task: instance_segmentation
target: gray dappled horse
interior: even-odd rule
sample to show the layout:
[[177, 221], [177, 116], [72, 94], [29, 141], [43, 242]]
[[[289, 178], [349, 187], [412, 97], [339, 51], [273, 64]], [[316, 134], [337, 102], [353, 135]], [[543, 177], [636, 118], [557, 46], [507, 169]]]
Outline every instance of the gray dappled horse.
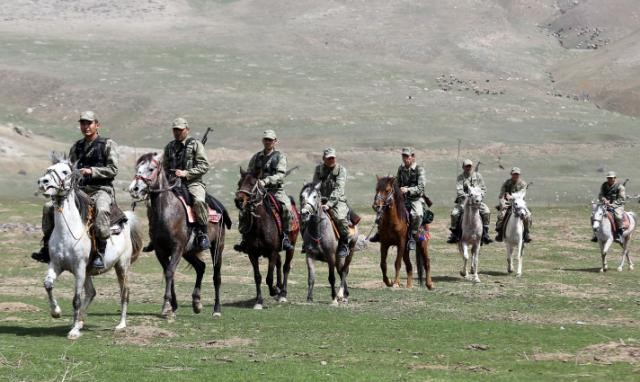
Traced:
[[[329, 274], [328, 278], [331, 288], [332, 305], [337, 305], [341, 302], [347, 302], [349, 294], [346, 280], [356, 244], [357, 232], [353, 234], [349, 244], [349, 254], [345, 257], [336, 258], [339, 238], [328, 213], [322, 209], [322, 199], [319, 192], [320, 183], [307, 183], [302, 189], [300, 195], [300, 208], [301, 222], [304, 227], [302, 232], [303, 246], [305, 250], [308, 274], [308, 288], [307, 301], [313, 301], [313, 291], [315, 280], [315, 269], [314, 260], [327, 262]], [[337, 294], [335, 284], [336, 279], [335, 274], [336, 270], [340, 277], [340, 286]]]
[[[54, 163], [38, 181], [39, 190], [45, 195], [51, 197], [54, 203], [54, 228], [49, 240], [50, 262], [44, 285], [47, 292], [52, 317], [59, 318], [62, 312], [53, 294], [54, 282], [60, 273], [66, 270], [74, 274], [75, 280], [75, 288], [73, 300], [74, 315], [72, 328], [66, 337], [76, 340], [81, 334], [87, 309], [96, 294], [92, 280], [92, 276], [104, 273], [114, 267], [120, 287], [121, 307], [120, 321], [115, 329], [120, 330], [126, 327], [127, 306], [129, 297], [128, 274], [130, 266], [140, 254], [142, 245], [139, 223], [132, 211], [125, 211], [127, 221], [122, 224], [120, 233], [111, 235], [105, 250], [103, 269], [96, 269], [90, 266], [91, 239], [90, 234], [90, 201], [87, 196], [81, 198], [77, 183], [82, 177], [72, 170], [68, 162], [54, 157]], [[80, 295], [84, 287], [85, 295], [84, 301]]]
[[[592, 202], [592, 214], [591, 219], [592, 223], [592, 227], [597, 237], [601, 253], [601, 265], [600, 272], [605, 272], [608, 268], [606, 256], [611, 246], [614, 241], [615, 235], [611, 222], [607, 216], [606, 210], [607, 206], [601, 202]], [[629, 254], [629, 245], [632, 239], [632, 234], [636, 225], [636, 216], [634, 212], [626, 211], [629, 219], [629, 226], [623, 235], [621, 263], [616, 270], [622, 271], [626, 260], [628, 261], [630, 271], [634, 269], [633, 263]]]
[[[458, 244], [459, 251], [463, 258], [463, 267], [459, 274], [465, 278], [474, 282], [480, 282], [478, 274], [479, 257], [482, 237], [483, 227], [482, 220], [479, 211], [483, 198], [482, 190], [478, 187], [470, 187], [467, 193], [465, 193], [465, 200], [463, 206], [464, 209], [461, 226], [462, 231], [460, 240]], [[470, 259], [471, 267], [470, 273], [467, 272], [467, 264]]]
[[519, 277], [522, 275], [522, 257], [524, 249], [524, 232], [525, 222], [531, 218], [531, 214], [526, 205], [524, 198], [524, 193], [522, 191], [511, 195], [510, 207], [510, 211], [504, 222], [504, 233], [503, 240], [506, 246], [507, 254], [508, 273], [514, 273], [513, 262], [514, 251], [517, 262], [517, 267], [516, 276]]
[[[155, 251], [156, 256], [163, 269], [165, 278], [165, 290], [163, 307], [161, 313], [163, 317], [173, 318], [178, 307], [175, 291], [174, 276], [178, 264], [182, 257], [190, 263], [196, 272], [196, 281], [192, 294], [192, 308], [195, 313], [200, 313], [202, 309], [201, 296], [201, 284], [205, 272], [206, 264], [199, 256], [201, 252], [197, 248], [192, 227], [189, 226], [184, 206], [173, 190], [179, 183], [170, 184], [162, 165], [162, 155], [155, 153], [146, 153], [139, 158], [136, 165], [136, 175], [129, 187], [129, 191], [133, 199], [139, 201], [149, 199], [148, 213], [151, 235], [150, 239]], [[222, 255], [224, 249], [225, 227], [229, 228], [231, 223], [227, 214], [223, 212], [223, 218], [217, 223], [208, 223], [208, 234], [211, 245], [210, 252], [214, 269], [213, 280], [215, 295], [213, 310], [213, 316], [221, 316], [220, 295]]]
[[[288, 278], [295, 249], [287, 250], [283, 265], [280, 253], [282, 246], [282, 235], [273, 214], [273, 208], [276, 208], [270, 200], [267, 190], [259, 184], [257, 176], [240, 168], [240, 178], [234, 201], [236, 207], [251, 221], [247, 225], [248, 232], [244, 233], [245, 247], [252, 265], [256, 290], [256, 297], [253, 309], [263, 309], [263, 298], [261, 292], [261, 284], [262, 278], [259, 267], [259, 257], [265, 257], [269, 260], [266, 282], [269, 288], [270, 295], [280, 302], [286, 302]], [[292, 226], [289, 235], [290, 244], [294, 247], [300, 229]], [[273, 283], [273, 275], [275, 269], [277, 280], [276, 286]], [[296, 212], [291, 210], [292, 218]], [[296, 204], [292, 200], [292, 205]]]

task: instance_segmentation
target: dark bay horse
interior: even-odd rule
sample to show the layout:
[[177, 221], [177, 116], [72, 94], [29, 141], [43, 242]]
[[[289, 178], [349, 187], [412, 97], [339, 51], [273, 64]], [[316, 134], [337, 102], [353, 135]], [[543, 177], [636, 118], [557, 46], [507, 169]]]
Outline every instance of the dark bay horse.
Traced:
[[[320, 184], [308, 183], [302, 189], [300, 195], [300, 207], [301, 221], [305, 227], [302, 234], [303, 244], [306, 256], [308, 275], [308, 290], [307, 301], [313, 301], [313, 291], [315, 280], [315, 260], [327, 263], [329, 274], [328, 278], [331, 288], [332, 305], [337, 305], [341, 302], [347, 302], [349, 294], [346, 280], [356, 244], [357, 228], [353, 234], [349, 246], [349, 254], [345, 257], [336, 258], [339, 236], [335, 230], [329, 214], [322, 209], [322, 203], [319, 188]], [[336, 293], [336, 282], [335, 271], [340, 277], [339, 291]]]
[[[413, 288], [413, 270], [407, 245], [409, 225], [409, 216], [405, 206], [405, 199], [396, 182], [396, 177], [377, 177], [376, 193], [373, 208], [377, 213], [376, 220], [380, 237], [380, 251], [381, 255], [380, 266], [382, 271], [384, 283], [390, 287], [400, 287], [399, 276], [402, 261], [404, 261], [407, 274], [407, 288]], [[430, 261], [428, 249], [428, 237], [421, 241], [417, 241], [416, 252], [421, 257], [424, 268], [426, 287], [431, 290], [433, 287], [430, 270]], [[387, 275], [387, 258], [389, 246], [397, 246], [397, 253], [395, 264], [395, 278], [392, 284]]]
[[[188, 223], [186, 211], [182, 203], [173, 191], [178, 183], [171, 184], [162, 167], [162, 154], [148, 153], [139, 158], [136, 165], [136, 173], [135, 178], [129, 187], [129, 191], [134, 200], [144, 200], [148, 198], [150, 202], [148, 212], [151, 241], [155, 250], [155, 254], [163, 269], [166, 283], [165, 287], [164, 302], [161, 315], [165, 317], [174, 317], [178, 306], [175, 292], [174, 275], [179, 261], [183, 257], [191, 264], [196, 272], [196, 282], [192, 294], [192, 308], [195, 313], [200, 313], [202, 309], [201, 296], [201, 285], [206, 265], [199, 256], [200, 252], [196, 248], [193, 230]], [[214, 269], [213, 282], [215, 293], [213, 316], [221, 316], [220, 295], [222, 254], [224, 249], [225, 229], [230, 229], [231, 221], [221, 205], [223, 212], [219, 222], [215, 223], [208, 222], [208, 234], [211, 245], [210, 251]]]
[[[280, 252], [282, 248], [282, 238], [276, 221], [272, 214], [272, 204], [266, 190], [258, 184], [258, 179], [255, 175], [244, 171], [241, 167], [240, 172], [241, 177], [238, 183], [238, 189], [235, 195], [235, 205], [246, 217], [252, 219], [248, 225], [248, 231], [244, 236], [247, 250], [253, 269], [256, 288], [256, 296], [254, 309], [263, 309], [263, 298], [261, 292], [261, 284], [262, 278], [259, 267], [259, 260], [261, 256], [267, 258], [269, 263], [266, 280], [270, 295], [280, 302], [287, 302], [287, 282], [295, 249], [286, 251], [285, 261], [283, 266]], [[295, 246], [299, 229], [292, 226], [289, 237], [291, 244]], [[277, 276], [277, 284], [273, 284], [273, 275], [275, 269]], [[297, 213], [292, 210], [292, 214]]]

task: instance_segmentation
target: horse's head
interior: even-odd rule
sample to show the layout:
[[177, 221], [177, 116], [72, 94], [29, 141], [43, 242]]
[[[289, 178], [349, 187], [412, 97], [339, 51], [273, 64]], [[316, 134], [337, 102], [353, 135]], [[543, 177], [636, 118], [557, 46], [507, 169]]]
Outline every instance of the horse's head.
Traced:
[[527, 207], [526, 203], [524, 199], [524, 193], [520, 192], [510, 195], [512, 196], [511, 203], [512, 208], [515, 215], [523, 219], [526, 219], [530, 213]]
[[249, 206], [261, 202], [267, 192], [258, 182], [259, 178], [249, 171], [245, 171], [240, 167], [240, 178], [238, 182], [238, 188], [235, 194], [234, 202], [237, 208], [242, 211]]
[[377, 180], [376, 193], [372, 207], [375, 211], [379, 213], [387, 207], [392, 204], [394, 200], [396, 178], [390, 176], [384, 177], [380, 177], [376, 176]]
[[310, 182], [304, 185], [300, 193], [300, 207], [301, 205], [300, 213], [302, 222], [305, 223], [310, 220], [311, 216], [318, 213], [320, 202], [321, 204], [321, 199], [319, 191], [321, 183], [319, 182], [314, 184]]
[[136, 167], [136, 173], [129, 187], [129, 193], [134, 200], [142, 200], [146, 198], [149, 192], [151, 186], [157, 184], [162, 169], [160, 155], [154, 152], [155, 153], [148, 153], [143, 155], [137, 160]]
[[63, 196], [67, 194], [69, 190], [73, 187], [75, 176], [70, 164], [65, 160], [61, 160], [47, 168], [43, 176], [39, 178], [37, 182], [39, 189], [44, 195], [51, 196]]
[[475, 207], [480, 207], [482, 203], [483, 199], [484, 196], [481, 188], [477, 187], [473, 186], [475, 187], [470, 187], [466, 196], [467, 198], [467, 203], [472, 206]]
[[605, 208], [604, 204], [598, 201], [593, 201], [592, 204], [592, 213], [591, 217], [592, 225], [593, 230], [598, 230], [601, 224], [605, 214]]

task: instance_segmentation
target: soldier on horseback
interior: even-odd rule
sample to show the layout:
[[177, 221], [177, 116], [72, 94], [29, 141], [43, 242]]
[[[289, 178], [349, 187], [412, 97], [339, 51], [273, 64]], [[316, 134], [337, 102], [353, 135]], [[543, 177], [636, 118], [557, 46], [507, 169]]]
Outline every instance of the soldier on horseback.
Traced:
[[[486, 191], [486, 187], [483, 178], [479, 172], [473, 170], [473, 162], [469, 159], [465, 159], [462, 164], [463, 172], [457, 177], [455, 205], [451, 213], [451, 224], [450, 228], [451, 234], [446, 242], [451, 244], [456, 243], [460, 240], [460, 233], [458, 227], [458, 223], [464, 209], [463, 204], [466, 193], [470, 187], [477, 187], [481, 189], [484, 197]], [[483, 226], [482, 240], [483, 244], [489, 244], [494, 241], [489, 237], [490, 209], [483, 201], [480, 208], [480, 215], [482, 220]]]
[[[407, 208], [410, 214], [410, 234], [407, 246], [409, 250], [415, 250], [418, 233], [426, 208], [425, 202], [423, 196], [425, 195], [426, 177], [424, 167], [416, 163], [415, 153], [412, 147], [404, 147], [401, 152], [402, 156], [402, 163], [399, 167], [396, 174], [397, 184], [401, 193], [404, 194]], [[379, 234], [377, 233], [368, 240], [372, 242], [379, 242]]]
[[[282, 250], [291, 250], [293, 247], [289, 239], [291, 223], [291, 202], [284, 190], [284, 180], [287, 169], [287, 160], [286, 155], [275, 148], [278, 141], [276, 134], [273, 130], [266, 130], [263, 134], [263, 149], [257, 153], [251, 158], [247, 171], [259, 177], [259, 186], [265, 189], [277, 200], [280, 205], [280, 214], [282, 221], [282, 229], [283, 233], [282, 246]], [[247, 230], [247, 220], [241, 210], [239, 218], [239, 224], [238, 228], [243, 237], [242, 241], [234, 246], [235, 251], [246, 252], [244, 236]]]
[[[94, 228], [96, 253], [92, 264], [95, 269], [104, 269], [104, 255], [107, 242], [111, 234], [111, 216], [110, 209], [115, 197], [115, 192], [113, 188], [113, 181], [118, 172], [118, 158], [117, 145], [110, 139], [99, 136], [98, 131], [101, 125], [95, 113], [91, 111], [84, 111], [79, 118], [80, 129], [84, 137], [73, 144], [69, 153], [69, 162], [74, 164], [75, 169], [79, 171], [82, 176], [79, 186], [81, 190], [88, 194], [95, 204], [95, 215]], [[31, 257], [35, 260], [46, 263], [50, 261], [48, 243], [54, 228], [54, 205], [52, 200], [44, 204], [42, 217], [43, 245], [39, 252], [32, 253]]]
[[[613, 213], [616, 229], [615, 241], [622, 244], [624, 232], [623, 220], [624, 212], [624, 207], [626, 200], [625, 186], [617, 182], [617, 177], [615, 172], [611, 171], [606, 174], [606, 181], [601, 186], [598, 198], [603, 204], [607, 205], [608, 210]], [[592, 241], [598, 242], [596, 237], [594, 241], [592, 237]]]
[[[512, 194], [523, 191], [526, 193], [527, 183], [520, 178], [521, 170], [517, 167], [513, 167], [510, 172], [511, 177], [504, 182], [501, 188], [498, 199], [499, 199], [498, 214], [496, 224], [496, 230], [497, 234], [494, 241], [502, 242], [503, 238], [503, 222], [510, 205], [510, 201], [512, 197]], [[524, 222], [523, 242], [527, 243], [531, 242], [529, 234], [529, 226], [530, 222], [527, 218]]]
[[208, 210], [206, 202], [206, 186], [202, 178], [209, 170], [210, 166], [203, 143], [193, 137], [189, 136], [190, 131], [187, 120], [183, 118], [176, 118], [172, 124], [172, 130], [175, 139], [165, 146], [163, 157], [163, 166], [169, 178], [175, 177], [183, 179], [186, 187], [192, 199], [192, 203], [197, 222], [196, 231], [196, 244], [200, 250], [206, 250], [210, 248], [210, 244], [208, 236]]
[[348, 217], [349, 211], [345, 194], [345, 188], [347, 177], [347, 172], [344, 166], [336, 163], [336, 151], [332, 148], [328, 148], [323, 151], [323, 164], [318, 165], [314, 170], [313, 184], [320, 182], [320, 196], [327, 201], [322, 204], [322, 209], [328, 212], [332, 219], [335, 223], [340, 236], [339, 240], [337, 257], [346, 257], [349, 253], [349, 221]]

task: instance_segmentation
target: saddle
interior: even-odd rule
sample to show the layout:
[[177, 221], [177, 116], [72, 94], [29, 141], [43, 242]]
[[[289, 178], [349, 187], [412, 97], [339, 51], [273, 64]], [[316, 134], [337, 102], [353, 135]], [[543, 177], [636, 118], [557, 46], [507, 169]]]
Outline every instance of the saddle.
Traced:
[[[81, 214], [83, 221], [91, 223], [95, 220], [95, 203], [91, 197], [88, 194], [81, 190], [76, 190], [76, 204]], [[121, 233], [123, 224], [127, 221], [127, 217], [114, 200], [110, 207], [110, 217], [111, 235], [117, 235]], [[93, 224], [90, 224], [92, 228], [91, 234], [93, 237]]]
[[[205, 200], [208, 211], [208, 220], [210, 223], [217, 224], [222, 221], [227, 229], [230, 229], [232, 222], [227, 210], [222, 203], [210, 194], [206, 192]], [[196, 218], [195, 213], [192, 207], [193, 203], [193, 199], [186, 186], [183, 185], [174, 189], [174, 193], [182, 203], [186, 213], [188, 224], [196, 224]]]
[[[622, 225], [622, 229], [626, 230], [629, 228], [630, 224], [630, 218], [626, 210], [623, 214]], [[614, 215], [611, 211], [607, 210], [606, 214], [609, 221], [610, 221], [612, 228], [613, 226], [614, 231], [617, 231], [620, 227], [616, 226]]]
[[[347, 215], [348, 221], [349, 221], [348, 225], [349, 233], [350, 237], [354, 237], [356, 231], [356, 227], [359, 223], [361, 221], [361, 217], [349, 206], [349, 211]], [[332, 214], [327, 214], [331, 223], [336, 238], [339, 238], [340, 234], [335, 220]]]
[[[267, 193], [267, 196], [265, 205], [267, 209], [271, 214], [275, 221], [278, 228], [278, 231], [281, 235], [283, 232], [283, 227], [281, 213], [281, 206], [280, 204], [271, 193]], [[291, 203], [291, 222], [290, 231], [291, 235], [295, 234], [299, 231], [300, 225], [300, 216], [293, 198], [289, 196]]]

